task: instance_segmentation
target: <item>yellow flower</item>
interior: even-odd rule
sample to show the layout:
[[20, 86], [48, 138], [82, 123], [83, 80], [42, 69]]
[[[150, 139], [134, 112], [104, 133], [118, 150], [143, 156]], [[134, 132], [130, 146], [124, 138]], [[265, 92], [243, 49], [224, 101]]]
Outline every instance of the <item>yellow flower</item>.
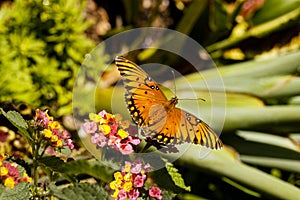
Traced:
[[100, 122], [100, 121], [102, 118], [103, 117], [94, 113], [90, 113], [89, 115], [89, 119], [95, 122], [96, 123]]
[[110, 183], [110, 187], [111, 189], [115, 190], [120, 187], [118, 186], [120, 185], [118, 185], [116, 180], [115, 180], [111, 182]]
[[124, 167], [124, 172], [128, 172], [126, 173], [130, 172], [131, 165], [126, 163]]
[[108, 123], [106, 119], [102, 118], [101, 118], [99, 122], [101, 124], [107, 124]]
[[8, 174], [8, 169], [5, 167], [0, 167], [0, 176], [4, 176]]
[[131, 181], [132, 175], [131, 173], [127, 173], [124, 177], [124, 180], [127, 181]]
[[132, 183], [130, 180], [129, 182], [125, 182], [123, 186], [124, 191], [126, 192], [130, 192], [132, 189], [133, 184]]
[[9, 187], [7, 188], [13, 189], [15, 185], [14, 179], [10, 177], [6, 178], [4, 182], [4, 186]]
[[52, 135], [51, 140], [51, 142], [55, 142], [58, 141], [58, 136], [56, 135]]
[[99, 130], [105, 135], [109, 134], [111, 130], [110, 126], [106, 124], [101, 124], [103, 125], [99, 125]]
[[62, 147], [63, 145], [63, 141], [62, 140], [58, 140], [56, 143], [56, 147]]
[[129, 133], [121, 129], [119, 129], [118, 131], [118, 135], [122, 138], [121, 139], [127, 138], [129, 135]]
[[25, 173], [24, 172], [22, 179], [26, 181], [27, 182], [31, 182], [32, 180], [32, 178], [27, 175], [29, 174]]
[[114, 193], [111, 195], [113, 198], [117, 198], [117, 197], [119, 193], [119, 189], [116, 189]]
[[117, 180], [122, 180], [123, 178], [123, 176], [121, 172], [118, 172], [114, 173], [114, 178]]
[[46, 117], [50, 120], [48, 121], [53, 121], [53, 117], [48, 115], [48, 110], [46, 110]]
[[112, 119], [116, 118], [115, 117], [114, 115], [110, 113], [106, 113], [106, 116], [107, 120]]
[[0, 155], [0, 162], [2, 163], [3, 160], [6, 160], [7, 156], [5, 156], [2, 152]]
[[48, 129], [44, 129], [44, 137], [47, 138], [51, 138], [52, 136], [52, 131]]
[[51, 121], [50, 120], [49, 125], [52, 130], [55, 129], [59, 129], [60, 127], [60, 123], [56, 121]]

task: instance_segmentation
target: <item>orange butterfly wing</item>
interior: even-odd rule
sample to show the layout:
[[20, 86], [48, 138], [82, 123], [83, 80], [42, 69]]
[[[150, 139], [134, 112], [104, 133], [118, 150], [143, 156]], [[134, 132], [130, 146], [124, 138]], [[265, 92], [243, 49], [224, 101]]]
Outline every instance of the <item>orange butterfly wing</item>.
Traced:
[[134, 121], [144, 130], [146, 135], [150, 135], [159, 141], [165, 143], [176, 143], [189, 142], [202, 145], [212, 149], [219, 149], [222, 147], [222, 143], [211, 128], [204, 122], [193, 115], [174, 106], [177, 104], [177, 97], [168, 100], [155, 81], [144, 72], [139, 66], [123, 57], [116, 57], [116, 64], [122, 76], [125, 89], [126, 89], [125, 98], [129, 111]]
[[151, 79], [141, 68], [134, 63], [122, 57], [116, 57], [116, 64], [122, 76], [124, 86], [126, 90], [125, 96], [125, 100], [127, 104], [128, 109], [133, 119], [136, 123], [142, 127], [148, 125], [153, 122], [155, 116], [162, 117], [162, 113], [158, 113], [158, 111], [163, 111], [163, 104], [168, 101], [165, 95], [161, 91], [159, 87], [156, 82]]

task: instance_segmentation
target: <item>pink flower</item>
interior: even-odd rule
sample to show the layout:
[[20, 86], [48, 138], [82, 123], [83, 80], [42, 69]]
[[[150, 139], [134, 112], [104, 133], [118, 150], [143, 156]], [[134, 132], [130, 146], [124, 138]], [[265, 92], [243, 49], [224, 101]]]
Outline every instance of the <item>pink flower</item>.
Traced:
[[12, 164], [8, 162], [4, 162], [3, 165], [5, 167], [8, 169], [8, 175], [14, 179], [17, 184], [19, 182], [17, 181], [20, 177], [20, 174], [18, 170], [17, 171], [17, 167], [13, 166]]
[[67, 139], [66, 142], [66, 146], [67, 146], [71, 149], [75, 148], [74, 147], [73, 141], [71, 139]]
[[134, 189], [130, 191], [128, 195], [128, 196], [130, 199], [131, 200], [135, 200], [139, 197], [140, 191], [139, 193], [138, 189]]
[[128, 136], [129, 142], [134, 145], [137, 145], [141, 142], [139, 138], [131, 136]]
[[144, 181], [145, 181], [147, 177], [144, 173], [143, 175], [137, 175], [134, 179], [134, 186], [137, 187], [143, 187], [144, 185]]
[[118, 137], [111, 135], [113, 136], [109, 136], [108, 141], [108, 146], [119, 146], [121, 141], [122, 140]]
[[36, 112], [36, 114], [34, 118], [34, 120], [43, 122], [44, 126], [47, 127], [48, 125], [49, 119], [47, 114], [47, 110], [46, 112], [44, 112], [38, 109], [34, 112]]
[[46, 150], [46, 153], [50, 155], [54, 155], [56, 152], [52, 147], [48, 147]]
[[127, 193], [122, 189], [121, 189], [118, 194], [118, 198], [116, 199], [121, 200], [126, 200], [127, 198]]
[[57, 129], [53, 129], [52, 132], [53, 135], [55, 135], [59, 136], [60, 135], [60, 131]]
[[154, 186], [150, 188], [149, 192], [149, 196], [154, 198], [158, 200], [161, 200], [162, 198], [161, 194], [161, 190], [157, 187]]
[[71, 138], [71, 136], [69, 132], [65, 130], [63, 130], [62, 133], [63, 138], [67, 139]]
[[92, 134], [96, 132], [97, 130], [97, 124], [94, 122], [85, 122], [82, 126], [84, 131], [88, 134]]
[[104, 117], [106, 116], [107, 112], [104, 110], [103, 110], [99, 112], [98, 115]]
[[151, 165], [148, 163], [144, 166], [144, 170], [148, 172], [149, 171], [152, 169]]
[[141, 172], [142, 168], [142, 164], [140, 163], [132, 163], [131, 168], [131, 173], [135, 174], [139, 174]]
[[118, 129], [118, 124], [112, 124], [114, 125], [110, 125], [111, 130], [110, 133], [111, 134], [116, 134]]
[[121, 143], [119, 146], [119, 150], [123, 155], [127, 155], [133, 152], [133, 149], [131, 145], [127, 143]]
[[104, 134], [100, 133], [94, 133], [96, 134], [92, 135], [91, 140], [91, 142], [97, 145], [97, 147], [101, 147], [101, 148], [105, 146], [107, 142], [106, 141], [106, 136], [105, 138]]

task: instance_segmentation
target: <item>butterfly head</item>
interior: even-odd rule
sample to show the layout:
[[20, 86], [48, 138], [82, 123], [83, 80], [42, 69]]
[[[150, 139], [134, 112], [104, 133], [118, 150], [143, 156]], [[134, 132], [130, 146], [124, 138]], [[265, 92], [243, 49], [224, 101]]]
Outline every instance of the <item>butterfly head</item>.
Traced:
[[176, 97], [172, 97], [170, 100], [166, 101], [164, 106], [166, 110], [166, 111], [174, 109], [176, 105], [178, 102], [178, 98], [175, 96]]

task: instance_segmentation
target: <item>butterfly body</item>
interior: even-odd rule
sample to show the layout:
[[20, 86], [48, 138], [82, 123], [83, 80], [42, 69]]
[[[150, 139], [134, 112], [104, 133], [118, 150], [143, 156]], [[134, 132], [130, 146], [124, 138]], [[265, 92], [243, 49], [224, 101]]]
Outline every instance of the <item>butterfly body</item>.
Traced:
[[157, 83], [145, 72], [137, 65], [123, 57], [118, 56], [115, 60], [116, 64], [121, 75], [126, 92], [125, 93], [125, 100], [129, 111], [134, 122], [140, 126], [144, 131], [146, 135], [156, 139], [160, 142], [178, 144], [184, 142], [199, 144], [212, 149], [219, 149], [222, 147], [222, 143], [211, 128], [204, 122], [192, 114], [176, 107], [178, 100], [176, 96], [168, 100], [164, 93], [161, 90]]

